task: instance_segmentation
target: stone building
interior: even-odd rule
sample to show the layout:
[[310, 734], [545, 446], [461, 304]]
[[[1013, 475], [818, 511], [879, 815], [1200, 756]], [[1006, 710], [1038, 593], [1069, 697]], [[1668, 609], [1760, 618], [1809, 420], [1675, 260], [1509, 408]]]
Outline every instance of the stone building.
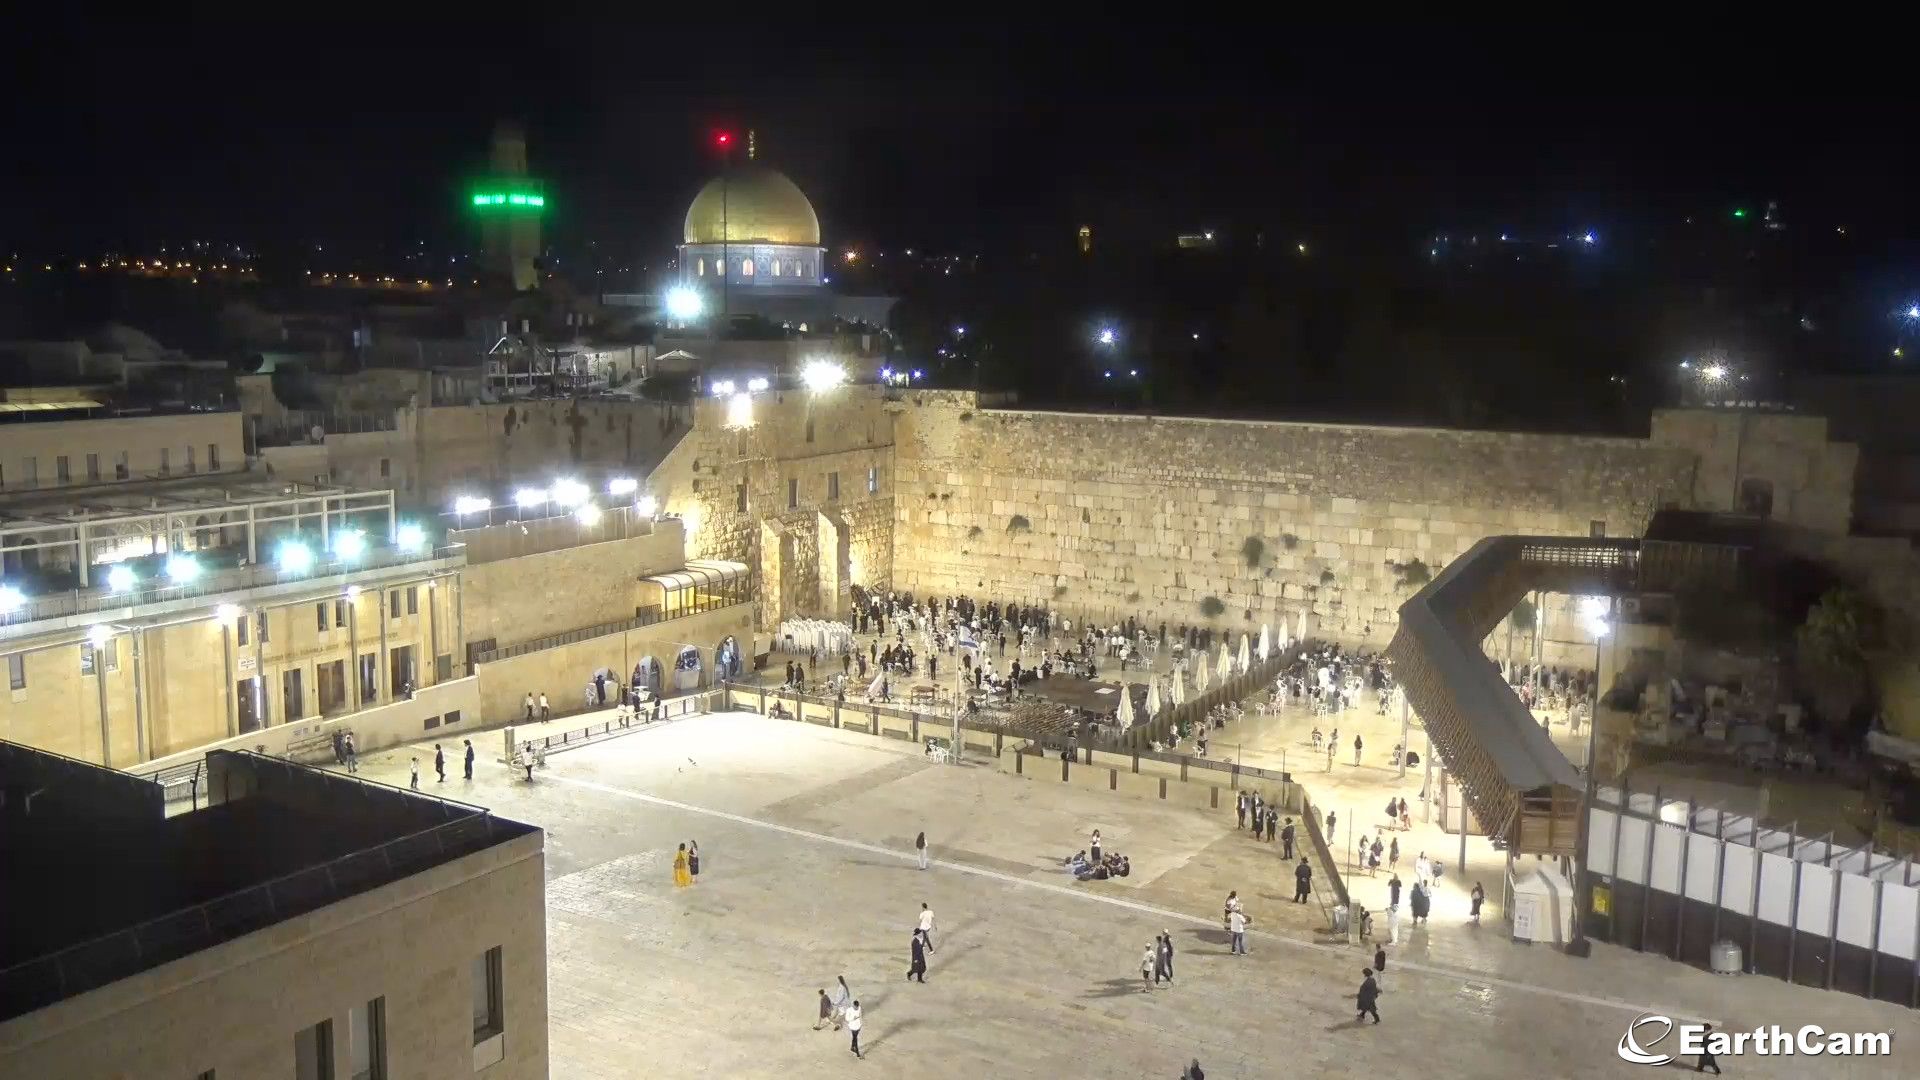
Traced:
[[206, 755], [208, 802], [169, 817], [158, 784], [0, 741], [0, 786], [34, 795], [0, 805], [0, 855], [8, 867], [0, 895], [0, 1074], [12, 1077], [435, 1077], [544, 1078], [547, 1074], [544, 838], [540, 830], [466, 806], [244, 752], [219, 751]]

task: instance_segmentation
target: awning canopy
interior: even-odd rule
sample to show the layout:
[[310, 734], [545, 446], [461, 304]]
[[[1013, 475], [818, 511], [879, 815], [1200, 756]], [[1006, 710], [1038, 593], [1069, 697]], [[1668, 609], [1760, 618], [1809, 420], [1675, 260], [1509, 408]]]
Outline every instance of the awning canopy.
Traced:
[[667, 590], [691, 588], [713, 589], [734, 581], [745, 579], [748, 575], [748, 568], [744, 563], [716, 560], [690, 560], [682, 570], [663, 574], [642, 577], [640, 581], [658, 585]]

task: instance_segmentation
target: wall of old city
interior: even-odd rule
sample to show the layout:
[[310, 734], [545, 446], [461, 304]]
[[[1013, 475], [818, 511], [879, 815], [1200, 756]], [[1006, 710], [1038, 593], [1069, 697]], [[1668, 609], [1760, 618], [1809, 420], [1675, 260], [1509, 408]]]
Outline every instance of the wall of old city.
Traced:
[[689, 557], [737, 560], [760, 572], [759, 625], [772, 626], [788, 616], [844, 613], [851, 585], [883, 589], [891, 579], [894, 546], [892, 452], [893, 426], [878, 390], [851, 386], [824, 394], [793, 392], [754, 395], [746, 411], [730, 416], [735, 403], [712, 398], [696, 403], [694, 426], [673, 448], [646, 482], [665, 510], [686, 522]]
[[[639, 580], [644, 576], [675, 570], [684, 564], [682, 535], [677, 523], [666, 522], [656, 532], [619, 539], [581, 543], [576, 546], [468, 565], [463, 571], [466, 640], [478, 649], [504, 648], [539, 638], [597, 625], [634, 619], [641, 602]], [[557, 526], [592, 533], [569, 518], [556, 519]]]
[[[892, 581], [896, 588], [1046, 603], [1073, 615], [1105, 619], [1128, 616], [1241, 630], [1307, 613], [1311, 633], [1383, 645], [1422, 571], [1434, 573], [1485, 535], [1514, 534], [1638, 536], [1658, 506], [1686, 504], [1694, 481], [1694, 453], [1652, 441], [1350, 425], [1246, 422], [978, 409], [970, 393], [910, 393], [895, 409], [895, 525]], [[1201, 609], [1210, 597], [1225, 609], [1210, 620]]]
[[9, 492], [225, 472], [246, 467], [240, 412], [224, 412], [0, 424], [0, 488]]

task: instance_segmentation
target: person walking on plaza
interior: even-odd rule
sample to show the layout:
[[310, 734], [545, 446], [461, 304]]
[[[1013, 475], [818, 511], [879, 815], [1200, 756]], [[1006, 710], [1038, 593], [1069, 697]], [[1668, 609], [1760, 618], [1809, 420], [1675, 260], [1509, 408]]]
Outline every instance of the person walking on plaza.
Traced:
[[1403, 887], [1403, 881], [1394, 873], [1388, 882], [1389, 896], [1389, 908], [1398, 908]]
[[1175, 951], [1170, 930], [1163, 930], [1160, 940], [1160, 966], [1167, 982], [1171, 984], [1174, 980], [1174, 959]]
[[1432, 864], [1422, 850], [1416, 857], [1415, 865], [1416, 881], [1428, 881], [1432, 875]]
[[818, 1017], [813, 1030], [818, 1031], [827, 1026], [832, 1020], [834, 1009], [832, 1001], [824, 988], [818, 990]]
[[1361, 736], [1356, 735], [1353, 743], [1354, 757], [1354, 764], [1356, 767], [1360, 765], [1362, 756], [1363, 742]]
[[528, 691], [524, 701], [525, 719], [526, 722], [533, 722], [535, 718], [535, 698], [532, 691]]
[[924, 975], [927, 969], [925, 949], [921, 933], [916, 930], [911, 937], [910, 944], [910, 964], [906, 977], [908, 981], [917, 981], [924, 984]]
[[551, 711], [547, 695], [542, 691], [538, 698], [538, 702], [540, 713], [540, 719], [546, 720], [551, 718]]
[[1311, 888], [1312, 870], [1304, 854], [1299, 861], [1295, 871], [1296, 885], [1294, 902], [1304, 904], [1307, 900]]
[[1480, 883], [1476, 881], [1470, 893], [1471, 915], [1472, 922], [1477, 926], [1480, 921], [1481, 909], [1485, 899], [1485, 891]]
[[1250, 817], [1255, 839], [1258, 839], [1265, 810], [1264, 802], [1260, 794], [1256, 792], [1251, 797], [1251, 812]]
[[1702, 1049], [1697, 1059], [1695, 1071], [1700, 1073], [1709, 1068], [1711, 1068], [1715, 1076], [1721, 1075], [1723, 1070], [1718, 1066], [1716, 1056], [1707, 1048], [1706, 1037], [1711, 1035], [1713, 1029], [1711, 1024], [1703, 1025], [1702, 1040]]
[[1237, 829], [1244, 829], [1249, 806], [1247, 793], [1243, 791], [1236, 795], [1236, 805]]
[[476, 752], [470, 739], [464, 739], [464, 780], [471, 781], [474, 777], [474, 767], [476, 756]]
[[859, 1000], [854, 1000], [848, 1006], [845, 1015], [845, 1024], [851, 1035], [850, 1050], [858, 1059], [864, 1057], [859, 1045], [860, 1034], [863, 1024], [863, 1015]]
[[1282, 858], [1290, 862], [1293, 858], [1296, 832], [1291, 818], [1287, 818], [1280, 834], [1283, 849]]
[[1271, 843], [1275, 840], [1278, 817], [1278, 812], [1270, 803], [1266, 810], [1265, 820], [1266, 830], [1266, 842]]
[[1376, 949], [1373, 963], [1376, 985], [1380, 991], [1384, 993], [1384, 971], [1387, 959], [1384, 945], [1380, 945]]
[[1337, 812], [1330, 810], [1326, 817], [1326, 840], [1331, 844], [1337, 836]]
[[437, 775], [437, 782], [444, 783], [446, 778], [445, 755], [441, 744], [435, 743], [434, 767]]
[[927, 903], [923, 902], [918, 918], [916, 931], [925, 940], [926, 948], [930, 951], [935, 950], [930, 936], [935, 928], [935, 919]]
[[689, 868], [688, 855], [685, 843], [679, 845], [674, 857], [672, 865], [673, 882], [676, 887], [686, 887], [692, 884]]
[[343, 745], [347, 770], [350, 774], [357, 773], [357, 748], [353, 733], [349, 730], [344, 734]]
[[929, 868], [928, 847], [924, 831], [917, 834], [915, 845], [918, 864], [920, 870], [925, 871]]
[[410, 787], [416, 791], [419, 787], [419, 766], [418, 757], [413, 757], [410, 763]]
[[1376, 1025], [1381, 1023], [1377, 1007], [1379, 988], [1371, 968], [1363, 969], [1363, 980], [1356, 994], [1357, 1011], [1355, 1023], [1370, 1015]]
[[1102, 840], [1099, 829], [1093, 829], [1091, 836], [1089, 846], [1090, 862], [1095, 865], [1099, 864], [1101, 857]]
[[1329, 741], [1326, 749], [1327, 771], [1331, 772], [1333, 768], [1335, 756], [1337, 751], [1337, 742]]
[[1397, 868], [1397, 862], [1400, 855], [1400, 847], [1396, 836], [1391, 841], [1388, 851], [1388, 865], [1390, 872]]
[[1155, 945], [1149, 942], [1144, 948], [1140, 963], [1140, 972], [1142, 980], [1142, 992], [1150, 992], [1153, 980], [1153, 973], [1157, 958]]
[[689, 884], [696, 884], [700, 871], [700, 855], [697, 841], [689, 841], [687, 847], [689, 880]]

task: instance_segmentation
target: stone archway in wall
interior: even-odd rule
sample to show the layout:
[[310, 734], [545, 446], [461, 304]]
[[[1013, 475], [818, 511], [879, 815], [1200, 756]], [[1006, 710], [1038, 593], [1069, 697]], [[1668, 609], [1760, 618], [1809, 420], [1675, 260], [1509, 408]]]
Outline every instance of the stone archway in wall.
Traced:
[[776, 521], [762, 520], [760, 524], [759, 549], [759, 623], [762, 628], [776, 627], [788, 612], [784, 600], [786, 593], [785, 569], [791, 554], [791, 541], [783, 527]]
[[817, 610], [823, 618], [843, 619], [850, 611], [850, 548], [849, 531], [844, 520], [820, 512], [817, 516], [817, 571], [818, 591]]

